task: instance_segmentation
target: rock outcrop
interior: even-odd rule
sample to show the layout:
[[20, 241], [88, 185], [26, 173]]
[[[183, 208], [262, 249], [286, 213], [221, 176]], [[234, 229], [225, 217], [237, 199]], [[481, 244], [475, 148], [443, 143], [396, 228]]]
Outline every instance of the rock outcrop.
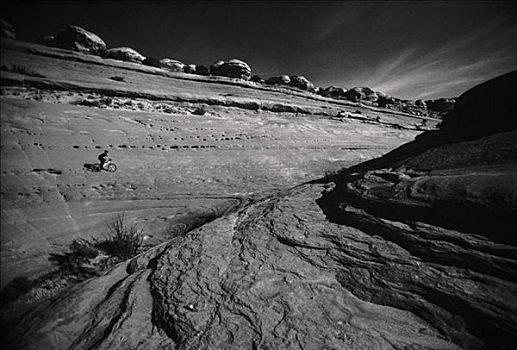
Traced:
[[210, 75], [222, 76], [246, 80], [249, 80], [251, 76], [251, 68], [246, 62], [237, 59], [233, 59], [227, 62], [222, 61], [218, 61], [210, 66]]
[[184, 71], [185, 73], [196, 74], [196, 70], [197, 68], [195, 64], [187, 64], [189, 65], [185, 65]]
[[116, 48], [112, 48], [105, 51], [103, 55], [105, 58], [109, 58], [128, 62], [143, 63], [146, 57], [142, 55], [134, 49], [127, 47], [120, 47]]
[[53, 36], [47, 36], [40, 39], [40, 43], [51, 46], [92, 54], [102, 54], [106, 49], [106, 44], [99, 36], [80, 27], [76, 26], [70, 25]]
[[3, 38], [12, 39], [16, 39], [15, 29], [14, 28], [11, 24], [6, 21], [2, 19], [0, 19], [0, 36]]
[[313, 92], [315, 91], [315, 87], [313, 83], [311, 82], [306, 78], [302, 76], [290, 76], [290, 80], [289, 85], [296, 88], [307, 91]]
[[378, 97], [377, 93], [371, 89], [367, 87], [354, 87], [345, 92], [345, 96], [348, 100], [356, 102], [363, 100], [368, 101], [374, 102], [377, 101]]
[[265, 82], [266, 84], [271, 85], [289, 85], [291, 78], [287, 75], [278, 75], [280, 76], [276, 76], [268, 78]]
[[347, 90], [343, 88], [334, 86], [330, 86], [322, 90], [321, 87], [318, 92], [321, 96], [330, 97], [336, 99], [341, 99], [345, 98], [345, 94]]
[[182, 62], [180, 61], [167, 58], [164, 58], [160, 60], [160, 64], [162, 68], [166, 69], [173, 72], [184, 72], [186, 65]]

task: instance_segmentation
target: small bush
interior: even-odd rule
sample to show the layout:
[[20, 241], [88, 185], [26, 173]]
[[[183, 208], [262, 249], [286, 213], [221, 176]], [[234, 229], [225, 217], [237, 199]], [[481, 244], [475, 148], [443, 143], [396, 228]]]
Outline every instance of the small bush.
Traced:
[[191, 113], [195, 115], [200, 115], [200, 116], [205, 114], [207, 112], [205, 107], [203, 106], [199, 106], [201, 107], [198, 107]]
[[125, 260], [130, 258], [138, 254], [143, 242], [142, 230], [135, 224], [126, 224], [124, 214], [118, 214], [115, 219], [107, 224], [107, 227], [109, 231], [108, 236], [105, 240], [96, 242], [96, 247], [111, 255], [118, 257]]

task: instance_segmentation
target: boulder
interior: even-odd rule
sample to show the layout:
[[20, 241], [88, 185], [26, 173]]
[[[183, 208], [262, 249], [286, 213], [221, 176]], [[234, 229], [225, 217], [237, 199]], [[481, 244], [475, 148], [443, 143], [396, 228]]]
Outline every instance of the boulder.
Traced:
[[328, 97], [330, 97], [336, 99], [340, 99], [345, 98], [345, 94], [347, 90], [343, 88], [334, 86], [330, 86], [324, 89], [320, 89], [318, 93], [323, 96]]
[[142, 55], [135, 50], [131, 48], [127, 47], [121, 47], [117, 48], [112, 48], [105, 51], [104, 57], [123, 61], [139, 63], [143, 63], [146, 57]]
[[194, 64], [188, 64], [190, 65], [185, 65], [184, 71], [185, 73], [196, 74], [196, 65]]
[[167, 58], [164, 58], [160, 60], [160, 66], [163, 68], [173, 72], [184, 72], [185, 70], [186, 65], [182, 62], [180, 61]]
[[6, 21], [2, 19], [0, 19], [0, 36], [3, 38], [12, 39], [16, 39], [15, 31], [13, 26], [9, 23]]
[[246, 80], [249, 80], [251, 76], [251, 69], [249, 65], [245, 62], [237, 59], [233, 59], [227, 62], [221, 61], [216, 62], [212, 65], [210, 71], [212, 75], [222, 76]]
[[355, 87], [345, 92], [345, 98], [350, 101], [357, 102], [361, 101], [365, 96], [361, 88]]
[[307, 91], [313, 92], [315, 91], [315, 87], [313, 83], [311, 82], [306, 78], [302, 76], [290, 76], [290, 80], [289, 85], [296, 88]]
[[265, 82], [270, 85], [289, 85], [289, 84], [291, 80], [289, 76], [287, 75], [281, 75], [273, 77], [267, 79]]
[[48, 36], [40, 40], [41, 43], [46, 43], [46, 45], [92, 54], [102, 54], [106, 49], [106, 44], [99, 36], [80, 27], [76, 26], [70, 25], [56, 34], [53, 38]]
[[394, 97], [393, 97], [386, 95], [382, 95], [378, 97], [376, 103], [381, 107], [386, 107], [391, 106], [396, 104], [397, 102]]

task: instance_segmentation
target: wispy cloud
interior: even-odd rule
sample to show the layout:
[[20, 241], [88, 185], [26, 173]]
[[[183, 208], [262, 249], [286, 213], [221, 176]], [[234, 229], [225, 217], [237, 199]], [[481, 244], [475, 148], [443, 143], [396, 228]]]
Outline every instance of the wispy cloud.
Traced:
[[504, 73], [512, 69], [517, 69], [517, 53], [510, 48], [501, 48], [494, 50], [489, 46], [490, 41], [485, 39], [493, 33], [502, 20], [498, 20], [481, 27], [476, 31], [459, 39], [451, 38], [451, 41], [431, 51], [423, 52], [421, 48], [415, 47], [406, 48], [388, 57], [371, 67], [365, 67], [348, 78], [348, 83], [369, 87], [398, 97], [416, 99], [423, 99], [458, 95], [480, 82]]

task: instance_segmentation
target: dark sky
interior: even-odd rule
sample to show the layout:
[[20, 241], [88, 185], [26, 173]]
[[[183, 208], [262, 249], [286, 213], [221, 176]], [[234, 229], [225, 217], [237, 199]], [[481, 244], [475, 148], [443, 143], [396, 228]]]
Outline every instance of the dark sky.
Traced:
[[415, 2], [373, 1], [356, 2], [352, 1], [226, 2], [173, 2], [150, 1], [143, 2], [107, 1], [30, 2], [17, 1], [2, 3], [2, 17], [13, 25], [20, 40], [34, 41], [46, 34], [52, 34], [69, 24], [78, 25], [99, 35], [109, 47], [130, 46], [147, 56], [175, 58], [186, 63], [210, 64], [219, 59], [239, 58], [251, 64], [253, 73], [266, 78], [277, 74], [304, 75], [318, 86], [338, 85], [343, 87], [366, 86], [403, 98], [421, 98], [452, 97], [483, 81], [517, 68], [517, 6], [510, 2], [425, 1]]

